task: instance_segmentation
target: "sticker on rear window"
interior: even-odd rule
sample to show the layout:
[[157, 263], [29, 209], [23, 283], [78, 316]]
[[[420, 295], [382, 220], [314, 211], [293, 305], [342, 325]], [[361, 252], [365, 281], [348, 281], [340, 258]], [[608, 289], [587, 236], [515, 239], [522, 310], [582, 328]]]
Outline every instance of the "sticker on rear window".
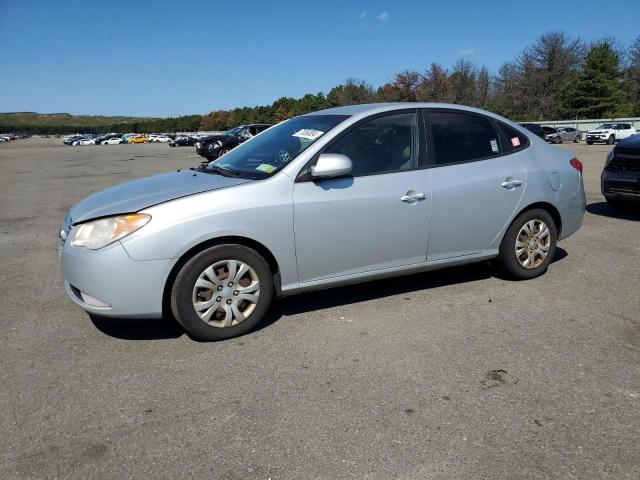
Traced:
[[491, 139], [490, 142], [492, 152], [499, 152], [498, 144], [496, 139]]
[[313, 129], [302, 129], [297, 132], [292, 135], [292, 136], [311, 140], [314, 140], [320, 137], [325, 132]]
[[513, 147], [519, 147], [520, 145], [520, 141], [518, 137], [513, 137], [515, 138], [511, 138], [511, 142]]
[[269, 174], [276, 170], [276, 167], [268, 164], [260, 164], [257, 168], [256, 166], [256, 170], [264, 172]]

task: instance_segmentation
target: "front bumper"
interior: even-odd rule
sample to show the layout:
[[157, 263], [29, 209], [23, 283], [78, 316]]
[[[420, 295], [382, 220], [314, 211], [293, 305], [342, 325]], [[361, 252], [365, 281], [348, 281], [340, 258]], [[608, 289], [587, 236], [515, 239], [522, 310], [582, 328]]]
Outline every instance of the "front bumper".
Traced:
[[601, 176], [601, 192], [605, 197], [613, 199], [621, 199], [640, 202], [640, 173], [635, 173], [613, 172], [604, 170]]
[[607, 142], [608, 139], [610, 135], [606, 134], [601, 135], [599, 134], [588, 134], [586, 135], [586, 139], [587, 141], [598, 142]]
[[118, 242], [98, 250], [91, 250], [81, 247], [75, 247], [65, 241], [60, 250], [65, 287], [70, 298], [83, 310], [100, 316], [127, 318], [162, 318], [162, 303], [165, 284], [176, 259], [172, 259], [145, 261], [137, 261], [129, 257], [122, 245]]

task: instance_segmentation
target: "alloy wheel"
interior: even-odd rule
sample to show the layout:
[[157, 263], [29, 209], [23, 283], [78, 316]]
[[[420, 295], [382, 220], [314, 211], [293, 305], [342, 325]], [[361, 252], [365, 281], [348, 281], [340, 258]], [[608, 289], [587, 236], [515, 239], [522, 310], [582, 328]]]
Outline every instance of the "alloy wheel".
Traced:
[[260, 293], [260, 283], [254, 269], [242, 261], [230, 259], [217, 262], [205, 269], [196, 280], [193, 290], [193, 306], [199, 318], [209, 325], [221, 328], [237, 325], [247, 319], [253, 312], [257, 305]]
[[515, 247], [515, 251], [516, 257], [521, 266], [527, 269], [534, 269], [543, 264], [548, 255], [551, 245], [551, 232], [545, 222], [539, 219], [533, 219], [526, 222], [520, 229], [516, 238]]

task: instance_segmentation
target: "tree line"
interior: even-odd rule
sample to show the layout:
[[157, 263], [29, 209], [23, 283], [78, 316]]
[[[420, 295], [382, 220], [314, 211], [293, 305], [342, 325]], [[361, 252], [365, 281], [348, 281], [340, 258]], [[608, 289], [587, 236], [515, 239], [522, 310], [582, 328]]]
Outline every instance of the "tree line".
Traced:
[[408, 70], [397, 73], [390, 82], [375, 88], [363, 80], [350, 79], [332, 89], [327, 93], [307, 94], [300, 98], [283, 97], [268, 105], [214, 111], [205, 115], [191, 115], [172, 118], [127, 121], [93, 125], [51, 124], [0, 125], [0, 132], [20, 130], [26, 132], [55, 134], [77, 132], [95, 133], [102, 132], [163, 132], [227, 130], [241, 124], [254, 123], [276, 123], [295, 116], [321, 109], [360, 103], [418, 101], [462, 104], [487, 109], [517, 121], [532, 120], [607, 118], [633, 116], [640, 116], [640, 36], [626, 47], [610, 37], [587, 43], [560, 31], [550, 31], [540, 36], [513, 59], [501, 65], [497, 72], [490, 72], [486, 66], [479, 66], [462, 57], [450, 69], [433, 62], [422, 71]]
[[423, 71], [407, 70], [396, 74], [392, 81], [375, 89], [365, 81], [351, 79], [333, 88], [328, 93], [308, 94], [298, 99], [282, 97], [269, 106], [248, 107], [215, 111], [203, 116], [202, 130], [224, 130], [243, 123], [271, 123], [319, 109], [359, 103], [416, 101], [464, 104], [490, 110], [518, 121], [533, 120], [605, 118], [632, 116], [640, 116], [640, 36], [626, 49], [611, 37], [588, 43], [560, 31], [550, 31], [540, 36], [533, 44], [526, 47], [511, 61], [504, 63], [495, 73], [464, 58], [460, 59], [449, 69], [433, 62]]

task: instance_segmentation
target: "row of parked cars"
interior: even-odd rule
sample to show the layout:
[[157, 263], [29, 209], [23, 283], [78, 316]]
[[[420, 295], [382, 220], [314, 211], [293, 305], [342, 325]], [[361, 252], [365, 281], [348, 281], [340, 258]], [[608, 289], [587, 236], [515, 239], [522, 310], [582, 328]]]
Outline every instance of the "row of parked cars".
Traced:
[[98, 136], [86, 134], [84, 135], [77, 134], [68, 136], [62, 140], [65, 145], [79, 146], [92, 145], [108, 145], [128, 143], [167, 143], [173, 140], [173, 136], [166, 134], [149, 134], [151, 135], [132, 133], [126, 134], [110, 133]]
[[29, 135], [23, 134], [7, 133], [9, 134], [0, 134], [0, 143], [4, 143], [9, 142], [15, 140], [27, 138], [29, 137]]
[[208, 162], [218, 158], [242, 143], [252, 138], [272, 126], [271, 124], [250, 124], [241, 125], [221, 134], [207, 135], [187, 135], [179, 136], [168, 134], [124, 134], [110, 133], [99, 136], [78, 134], [69, 136], [62, 140], [64, 144], [73, 146], [96, 145], [107, 145], [129, 143], [148, 143], [159, 142], [168, 143], [170, 147], [196, 146], [196, 152]]
[[[591, 145], [594, 143], [604, 143], [611, 145], [620, 140], [631, 137], [637, 133], [632, 124], [628, 123], [615, 123], [605, 123], [595, 129], [591, 130], [586, 133], [586, 144]], [[583, 132], [573, 127], [561, 127], [557, 128], [531, 123], [522, 123], [521, 125], [533, 133], [544, 139], [549, 143], [558, 144], [565, 142], [570, 142], [579, 143], [583, 136]]]

